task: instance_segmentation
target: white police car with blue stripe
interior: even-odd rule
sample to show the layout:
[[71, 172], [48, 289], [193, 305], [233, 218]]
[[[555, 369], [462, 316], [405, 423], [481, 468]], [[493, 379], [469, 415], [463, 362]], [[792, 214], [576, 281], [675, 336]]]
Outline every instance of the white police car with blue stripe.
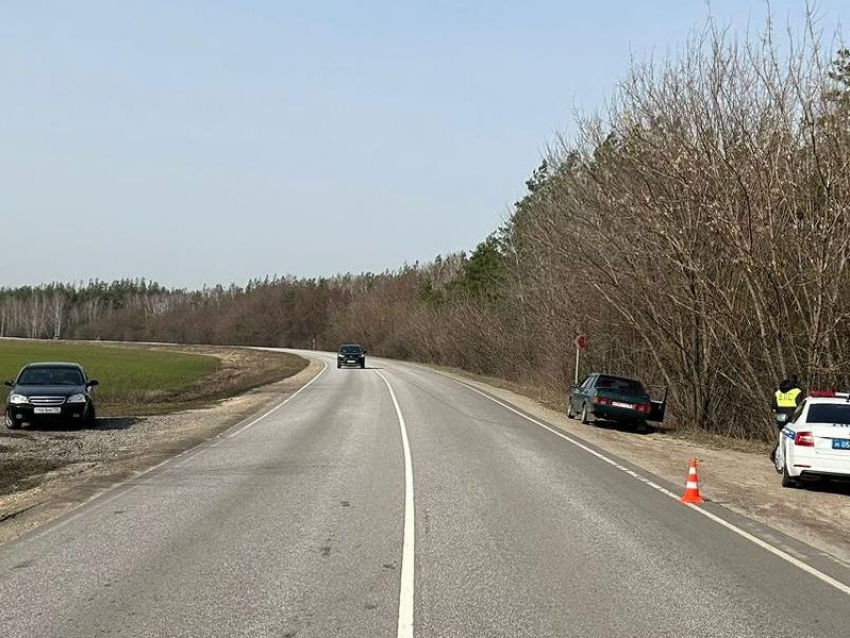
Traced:
[[798, 487], [801, 480], [825, 478], [850, 478], [850, 394], [828, 391], [814, 391], [803, 400], [780, 433], [778, 447], [775, 457], [776, 470], [782, 474], [782, 486], [787, 487]]

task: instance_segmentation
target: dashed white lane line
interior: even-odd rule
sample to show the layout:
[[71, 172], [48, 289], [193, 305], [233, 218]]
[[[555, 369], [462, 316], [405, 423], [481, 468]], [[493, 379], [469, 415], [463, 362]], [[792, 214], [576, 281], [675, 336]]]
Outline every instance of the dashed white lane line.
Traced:
[[398, 615], [397, 638], [413, 638], [414, 591], [414, 582], [415, 578], [414, 567], [414, 536], [415, 532], [412, 459], [406, 427], [402, 412], [392, 386], [384, 375], [377, 369], [376, 371], [386, 385], [395, 408], [400, 429], [404, 460], [404, 516], [401, 573]]
[[[667, 496], [679, 501], [679, 496], [655, 482], [620, 464], [613, 459], [593, 449], [574, 438], [538, 420], [470, 385], [439, 371], [429, 370], [437, 373], [472, 391], [556, 435], [608, 464]], [[698, 513], [726, 528], [738, 535], [845, 594], [850, 596], [850, 587], [791, 555], [775, 546], [753, 535], [722, 518], [700, 507], [690, 504], [683, 504]]]

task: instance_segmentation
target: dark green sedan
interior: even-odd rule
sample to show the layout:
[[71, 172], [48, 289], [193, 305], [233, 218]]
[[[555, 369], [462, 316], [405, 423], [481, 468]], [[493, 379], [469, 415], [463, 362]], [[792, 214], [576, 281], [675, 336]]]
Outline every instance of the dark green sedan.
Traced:
[[664, 415], [665, 401], [653, 401], [643, 384], [637, 380], [601, 373], [594, 373], [587, 376], [581, 384], [572, 386], [569, 398], [567, 411], [568, 417], [574, 418], [578, 415], [582, 423], [588, 424], [597, 419], [633, 423], [642, 427], [647, 421], [662, 421]]

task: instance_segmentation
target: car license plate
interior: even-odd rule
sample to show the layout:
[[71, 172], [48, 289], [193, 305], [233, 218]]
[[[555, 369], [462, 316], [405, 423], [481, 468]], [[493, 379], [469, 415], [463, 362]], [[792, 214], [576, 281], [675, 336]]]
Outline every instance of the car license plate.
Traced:
[[832, 448], [840, 450], [850, 450], [850, 439], [832, 439]]
[[627, 403], [614, 401], [612, 404], [613, 407], [625, 408], [630, 409], [634, 409], [634, 404]]
[[61, 408], [57, 407], [35, 407], [33, 411], [35, 415], [36, 414], [61, 414]]

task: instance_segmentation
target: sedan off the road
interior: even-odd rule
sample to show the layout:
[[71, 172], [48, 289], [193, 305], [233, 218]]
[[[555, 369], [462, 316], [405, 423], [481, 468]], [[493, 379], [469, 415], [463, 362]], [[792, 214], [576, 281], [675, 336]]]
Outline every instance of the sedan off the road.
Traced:
[[91, 389], [98, 385], [98, 380], [88, 380], [82, 367], [75, 363], [48, 362], [30, 364], [21, 369], [15, 381], [4, 382], [11, 390], [6, 402], [5, 423], [7, 428], [16, 429], [29, 425], [37, 420], [52, 420], [70, 423], [93, 423], [96, 416], [96, 409]]
[[597, 419], [633, 423], [643, 427], [647, 421], [661, 422], [664, 417], [666, 402], [666, 391], [663, 399], [659, 401], [652, 400], [644, 385], [638, 380], [606, 374], [594, 373], [587, 376], [581, 384], [572, 387], [568, 399], [568, 416], [572, 418], [578, 415], [582, 423], [590, 423]]

